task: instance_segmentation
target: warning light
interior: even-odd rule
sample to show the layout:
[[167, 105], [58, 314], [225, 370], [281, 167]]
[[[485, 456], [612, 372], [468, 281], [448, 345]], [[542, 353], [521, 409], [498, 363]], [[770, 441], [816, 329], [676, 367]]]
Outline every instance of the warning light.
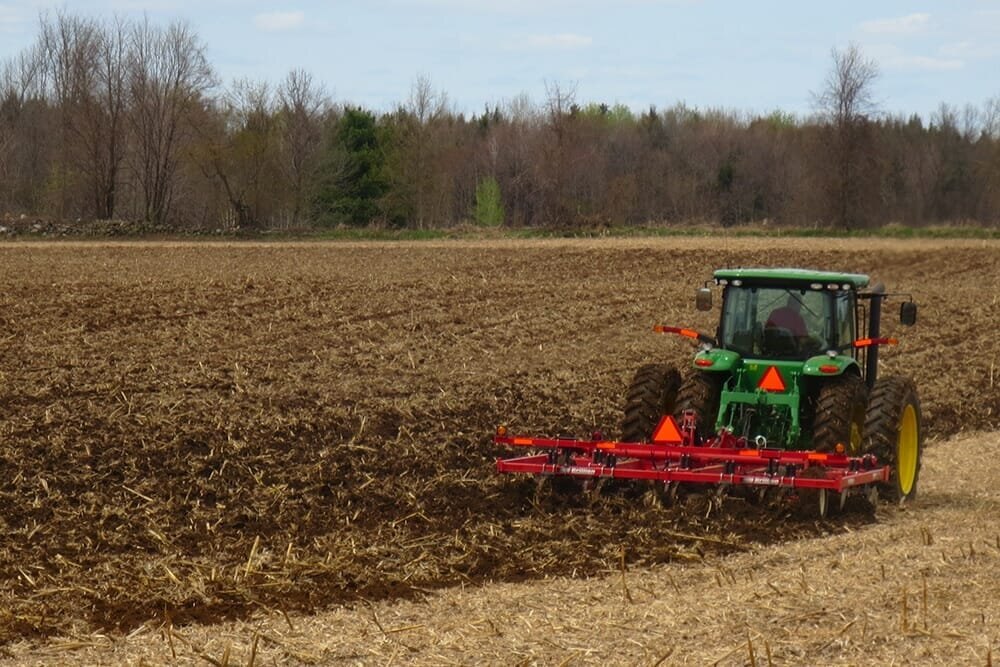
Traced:
[[496, 429], [496, 435], [499, 437], [505, 437], [507, 433], [507, 428], [503, 425], [499, 425]]
[[856, 348], [861, 348], [879, 345], [898, 345], [898, 339], [894, 338], [866, 338], [854, 341], [853, 346]]
[[653, 442], [659, 444], [672, 444], [684, 442], [677, 424], [672, 415], [666, 415], [661, 420], [654, 432], [652, 439]]
[[835, 450], [837, 454], [844, 454], [845, 452], [845, 447], [843, 443], [837, 443], [835, 446]]
[[836, 365], [828, 364], [824, 364], [819, 367], [819, 371], [825, 374], [834, 374], [839, 371], [839, 367]]
[[765, 373], [759, 382], [758, 387], [766, 391], [777, 392], [784, 392], [787, 388], [786, 384], [777, 367], [772, 365]]
[[714, 361], [710, 358], [705, 357], [703, 358], [699, 358], [694, 361], [695, 365], [702, 367], [710, 367], [714, 365]]

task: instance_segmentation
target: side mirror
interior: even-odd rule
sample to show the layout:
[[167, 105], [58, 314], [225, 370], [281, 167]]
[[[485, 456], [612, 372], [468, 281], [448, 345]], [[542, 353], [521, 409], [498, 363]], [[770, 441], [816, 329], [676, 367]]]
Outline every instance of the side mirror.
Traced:
[[702, 287], [697, 290], [696, 295], [696, 308], [700, 311], [709, 311], [712, 307], [712, 291], [707, 287]]
[[901, 304], [900, 313], [900, 323], [907, 326], [911, 326], [915, 324], [917, 319], [917, 304], [911, 301], [909, 302], [905, 302]]

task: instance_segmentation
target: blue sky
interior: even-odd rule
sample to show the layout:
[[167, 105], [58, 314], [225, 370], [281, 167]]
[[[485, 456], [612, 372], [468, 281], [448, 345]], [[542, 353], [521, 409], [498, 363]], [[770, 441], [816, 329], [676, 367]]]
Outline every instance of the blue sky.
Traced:
[[954, 0], [950, 2], [799, 2], [695, 0], [402, 0], [273, 2], [237, 0], [0, 0], [0, 59], [9, 57], [34, 40], [39, 12], [61, 8], [84, 15], [141, 17], [144, 11], [153, 22], [187, 19], [207, 44], [209, 56], [225, 84], [238, 77], [279, 81], [290, 68], [303, 68], [324, 84], [335, 100], [385, 110], [406, 99], [417, 76], [425, 76], [459, 111], [478, 112], [487, 103], [503, 102], [526, 92], [535, 103], [544, 100], [546, 83], [575, 90], [577, 102], [623, 103], [637, 109], [664, 108], [681, 101], [692, 107], [764, 112], [778, 109], [802, 115], [812, 111], [812, 92], [820, 89], [831, 62], [830, 51], [855, 41], [881, 68], [875, 94], [885, 112], [928, 116], [942, 103], [982, 106], [987, 99], [1000, 96], [1000, 0]]

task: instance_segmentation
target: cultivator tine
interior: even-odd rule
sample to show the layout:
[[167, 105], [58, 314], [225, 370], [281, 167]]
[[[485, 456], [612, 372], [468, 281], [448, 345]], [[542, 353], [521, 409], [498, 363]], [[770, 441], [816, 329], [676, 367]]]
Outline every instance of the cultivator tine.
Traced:
[[728, 493], [727, 485], [722, 484], [707, 494], [706, 503], [706, 509], [705, 518], [708, 519], [713, 513], [717, 514], [721, 513], [724, 504], [724, 500]]
[[551, 489], [551, 477], [548, 475], [537, 475], [535, 481], [535, 486], [532, 501], [532, 505], [537, 508], [542, 504], [546, 496], [548, 496]]
[[680, 493], [680, 482], [665, 482], [665, 495], [668, 502], [668, 506], [676, 506], [678, 502], [678, 498]]
[[828, 503], [828, 493], [827, 489], [819, 489], [818, 496], [818, 513], [820, 518], [826, 518], [829, 510]]
[[642, 502], [644, 506], [651, 509], [664, 507], [659, 486], [659, 485], [654, 484], [643, 493], [642, 498]]
[[597, 478], [585, 479], [582, 483], [582, 489], [587, 498], [588, 504], [593, 505], [599, 501], [606, 484], [608, 478]]

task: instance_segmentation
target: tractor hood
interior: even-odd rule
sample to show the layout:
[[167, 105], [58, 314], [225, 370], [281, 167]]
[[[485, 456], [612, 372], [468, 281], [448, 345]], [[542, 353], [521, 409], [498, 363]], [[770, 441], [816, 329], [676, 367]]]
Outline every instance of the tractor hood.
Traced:
[[797, 376], [830, 377], [840, 375], [849, 369], [860, 373], [857, 361], [846, 355], [817, 355], [802, 361], [755, 359], [744, 359], [738, 352], [719, 348], [712, 348], [698, 352], [695, 356], [693, 362], [694, 367], [704, 372], [731, 372], [737, 369], [741, 369], [749, 373], [751, 382], [756, 383], [762, 379], [764, 373], [771, 366], [778, 366], [783, 374], [790, 372]]

